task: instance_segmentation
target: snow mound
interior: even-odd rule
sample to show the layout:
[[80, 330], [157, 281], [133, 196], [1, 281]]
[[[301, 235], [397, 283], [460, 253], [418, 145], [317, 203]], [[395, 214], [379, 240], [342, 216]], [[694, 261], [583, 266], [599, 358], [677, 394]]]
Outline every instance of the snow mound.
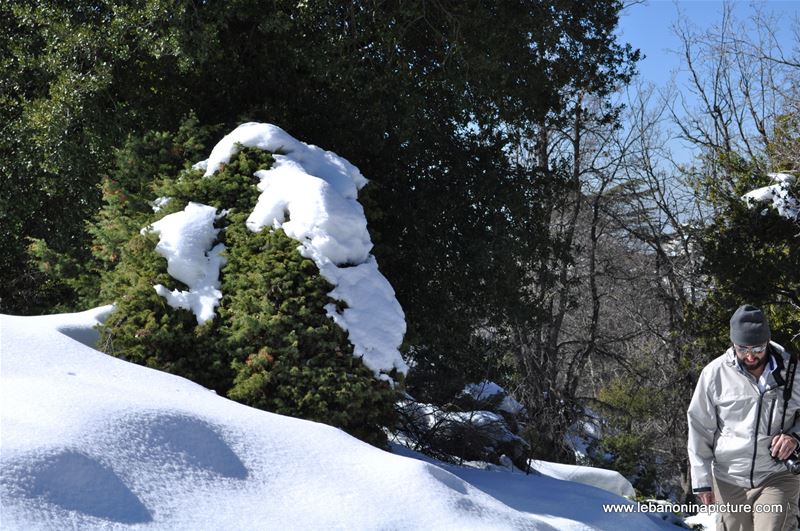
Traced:
[[36, 321], [45, 328], [53, 329], [65, 335], [70, 338], [91, 348], [94, 348], [99, 340], [100, 336], [99, 332], [96, 330], [96, 326], [104, 322], [107, 317], [113, 313], [115, 306], [110, 304], [79, 313], [67, 314], [56, 314], [36, 317]]
[[461, 479], [433, 465], [383, 452], [329, 426], [272, 414], [237, 404], [186, 380], [104, 355], [61, 333], [58, 328], [88, 329], [109, 311], [108, 307], [81, 314], [46, 317], [0, 317], [0, 422], [3, 432], [0, 442], [0, 507], [4, 529], [247, 529], [555, 529], [545, 517], [515, 510]]
[[[586, 530], [633, 529], [639, 531], [660, 529], [669, 530], [677, 529], [673, 524], [663, 519], [662, 515], [634, 511], [626, 513], [603, 510], [603, 505], [635, 506], [636, 504], [604, 489], [598, 488], [587, 483], [583, 484], [536, 473], [526, 474], [514, 468], [506, 469], [486, 463], [474, 462], [465, 467], [445, 464], [400, 445], [393, 445], [393, 451], [397, 454], [429, 462], [447, 471], [515, 509], [524, 513], [541, 515], [552, 528], [563, 530]], [[610, 471], [586, 467], [589, 471], [596, 470], [599, 477]]]
[[[24, 497], [34, 500], [41, 500], [50, 505], [103, 520], [129, 524], [143, 523], [152, 521], [152, 515], [137, 497], [114, 471], [91, 456], [70, 449], [61, 449], [50, 455], [33, 458], [6, 465], [14, 471], [5, 475], [16, 480]], [[20, 472], [21, 464], [28, 464], [27, 470]]]
[[531, 460], [530, 464], [533, 469], [545, 475], [555, 478], [589, 485], [629, 498], [635, 497], [636, 493], [631, 483], [618, 472], [599, 468], [553, 463], [537, 460]]

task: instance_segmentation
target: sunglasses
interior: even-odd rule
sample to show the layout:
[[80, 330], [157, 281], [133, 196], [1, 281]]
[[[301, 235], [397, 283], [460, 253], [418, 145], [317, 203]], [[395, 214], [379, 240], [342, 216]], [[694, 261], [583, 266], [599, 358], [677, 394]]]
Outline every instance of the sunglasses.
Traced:
[[734, 344], [734, 348], [737, 352], [742, 353], [749, 353], [760, 354], [766, 351], [768, 345], [750, 346], [742, 346]]

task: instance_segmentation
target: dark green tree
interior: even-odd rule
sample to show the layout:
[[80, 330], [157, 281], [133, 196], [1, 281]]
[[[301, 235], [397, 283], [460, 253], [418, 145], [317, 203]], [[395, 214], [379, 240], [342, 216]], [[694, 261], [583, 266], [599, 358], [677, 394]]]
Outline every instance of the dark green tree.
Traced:
[[0, 6], [0, 62], [2, 68], [0, 118], [4, 124], [0, 136], [0, 234], [7, 246], [0, 263], [0, 312], [40, 313], [57, 304], [69, 306], [75, 294], [37, 269], [27, 258], [28, 238], [42, 239], [56, 253], [69, 253], [78, 264], [90, 258], [85, 222], [100, 205], [99, 182], [113, 164], [113, 147], [120, 147], [130, 133], [162, 128], [175, 129], [188, 107], [180, 102], [187, 88], [169, 79], [187, 70], [177, 62], [177, 20], [185, 10], [165, 2], [78, 1], [69, 3], [8, 1]]
[[[708, 296], [696, 310], [698, 317], [695, 322], [704, 347], [712, 354], [721, 352], [729, 345], [728, 322], [736, 308], [745, 303], [755, 304], [766, 310], [773, 333], [773, 339], [789, 348], [798, 349], [797, 339], [800, 335], [800, 222], [773, 209], [772, 201], [745, 201], [742, 196], [752, 190], [773, 184], [763, 171], [763, 163], [746, 161], [734, 154], [726, 154], [721, 162], [727, 178], [701, 181], [716, 209], [713, 219], [705, 231], [702, 243], [703, 269], [712, 283]], [[800, 187], [796, 182], [787, 188], [791, 200], [797, 201], [800, 194]]]
[[38, 278], [52, 289], [57, 288], [63, 298], [52, 303], [51, 311], [68, 311], [74, 307], [90, 307], [108, 303], [108, 294], [101, 294], [102, 277], [119, 263], [122, 249], [127, 241], [145, 225], [152, 216], [152, 203], [156, 196], [155, 185], [161, 180], [168, 179], [190, 166], [190, 161], [202, 159], [207, 150], [206, 146], [213, 128], [201, 127], [193, 115], [183, 121], [176, 133], [162, 132], [148, 132], [141, 137], [131, 136], [120, 149], [114, 149], [114, 165], [109, 176], [105, 176], [99, 186], [102, 193], [103, 205], [93, 219], [85, 225], [91, 239], [91, 256], [80, 260], [70, 250], [59, 252], [50, 247], [45, 239], [31, 238], [28, 252], [35, 260]]
[[237, 378], [228, 394], [233, 399], [261, 409], [331, 424], [373, 444], [385, 447], [386, 437], [381, 428], [393, 426], [396, 395], [387, 383], [378, 381], [359, 359], [355, 358], [345, 334], [326, 314], [324, 306], [331, 302], [327, 294], [333, 287], [320, 276], [312, 260], [299, 256], [296, 242], [285, 235], [282, 230], [253, 233], [244, 226], [244, 216], [238, 223], [233, 217], [224, 240], [230, 247], [229, 262], [224, 269], [223, 293], [230, 293], [220, 309], [227, 349], [233, 358]]
[[[526, 329], [550, 319], [528, 288], [532, 282], [557, 282], [550, 270], [554, 261], [566, 265], [572, 250], [568, 240], [550, 232], [551, 215], [563, 207], [561, 197], [580, 192], [568, 168], [570, 160], [550, 160], [551, 139], [570, 122], [581, 95], [594, 97], [597, 122], [612, 122], [615, 114], [604, 98], [629, 79], [637, 53], [617, 42], [614, 31], [622, 5], [618, 0], [583, 2], [548, 0], [409, 2], [311, 0], [299, 3], [291, 0], [173, 3], [162, 0], [136, 1], [25, 2], [16, 0], [3, 4], [2, 39], [8, 86], [0, 153], [19, 170], [4, 169], [2, 233], [10, 237], [7, 269], [0, 269], [0, 310], [32, 313], [75, 302], [75, 290], [41, 294], [42, 282], [27, 277], [39, 271], [26, 264], [27, 237], [41, 238], [54, 253], [70, 252], [75, 264], [88, 260], [90, 238], [83, 223], [101, 205], [97, 185], [113, 166], [113, 148], [148, 131], [173, 131], [192, 109], [201, 124], [224, 123], [227, 130], [243, 119], [277, 123], [298, 138], [344, 155], [373, 180], [364, 197], [376, 254], [408, 317], [407, 345], [418, 370], [409, 385], [420, 399], [443, 401], [467, 381], [502, 374], [506, 367], [497, 361], [510, 350], [506, 340], [485, 334], [511, 322]], [[14, 198], [28, 190], [27, 204], [14, 205]], [[70, 205], [69, 216], [52, 217], [64, 204]]]

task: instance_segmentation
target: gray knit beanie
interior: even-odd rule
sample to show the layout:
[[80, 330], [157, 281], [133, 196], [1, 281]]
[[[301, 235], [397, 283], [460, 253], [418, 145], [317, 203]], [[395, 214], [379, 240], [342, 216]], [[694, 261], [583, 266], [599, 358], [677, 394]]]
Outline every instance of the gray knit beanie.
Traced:
[[749, 346], [758, 345], [766, 343], [770, 340], [771, 334], [768, 323], [762, 311], [753, 305], [746, 304], [738, 308], [730, 320], [730, 337], [734, 344], [744, 346]]

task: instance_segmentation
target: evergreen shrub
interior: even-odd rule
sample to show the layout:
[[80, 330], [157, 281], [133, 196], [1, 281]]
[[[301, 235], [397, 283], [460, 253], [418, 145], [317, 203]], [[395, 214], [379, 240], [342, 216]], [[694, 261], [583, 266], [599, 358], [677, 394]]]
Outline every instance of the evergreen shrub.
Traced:
[[[102, 293], [107, 299], [116, 301], [117, 308], [101, 328], [101, 347], [110, 354], [188, 378], [244, 404], [269, 411], [328, 423], [377, 446], [387, 445], [383, 427], [392, 425], [397, 391], [375, 377], [354, 354], [346, 335], [327, 315], [324, 306], [332, 301], [327, 295], [334, 287], [321, 276], [314, 262], [298, 253], [298, 242], [289, 238], [281, 229], [252, 232], [244, 225], [259, 196], [254, 171], [270, 168], [274, 158], [266, 151], [242, 148], [232, 160], [212, 176], [203, 177], [201, 170], [185, 170], [176, 178], [166, 178], [157, 183], [151, 196], [171, 198], [156, 214], [151, 212], [142, 227], [185, 208], [189, 201], [209, 205], [228, 212], [217, 220], [218, 241], [224, 243], [226, 263], [220, 273], [222, 297], [215, 318], [199, 326], [191, 311], [173, 308], [153, 290], [155, 283], [182, 290], [189, 289], [167, 274], [167, 261], [153, 250], [158, 241], [158, 234], [134, 232], [120, 248], [117, 265], [103, 278]], [[102, 241], [105, 231], [119, 231], [118, 219], [106, 212], [105, 223], [98, 224], [97, 239]], [[98, 245], [98, 251], [108, 255], [108, 245]]]

